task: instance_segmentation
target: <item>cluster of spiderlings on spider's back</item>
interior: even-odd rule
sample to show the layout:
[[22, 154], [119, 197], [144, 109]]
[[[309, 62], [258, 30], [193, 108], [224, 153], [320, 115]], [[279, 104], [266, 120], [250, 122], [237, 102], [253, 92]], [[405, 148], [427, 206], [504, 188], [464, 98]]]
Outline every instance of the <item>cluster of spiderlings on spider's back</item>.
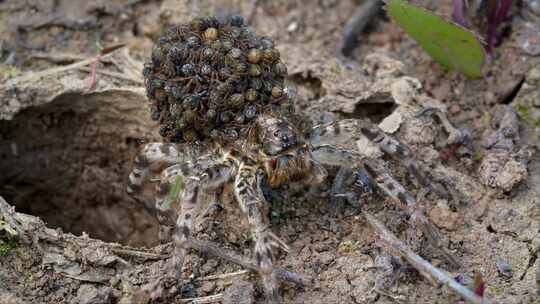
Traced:
[[189, 23], [171, 27], [153, 48], [151, 62], [146, 63], [143, 72], [148, 96], [151, 101], [152, 119], [160, 121], [160, 135], [170, 142], [188, 142], [221, 139], [236, 139], [259, 114], [266, 111], [293, 112], [292, 100], [285, 94], [284, 81], [287, 74], [287, 68], [280, 60], [280, 55], [271, 38], [258, 36], [245, 25], [242, 16], [233, 16], [224, 21], [211, 17], [196, 18]]

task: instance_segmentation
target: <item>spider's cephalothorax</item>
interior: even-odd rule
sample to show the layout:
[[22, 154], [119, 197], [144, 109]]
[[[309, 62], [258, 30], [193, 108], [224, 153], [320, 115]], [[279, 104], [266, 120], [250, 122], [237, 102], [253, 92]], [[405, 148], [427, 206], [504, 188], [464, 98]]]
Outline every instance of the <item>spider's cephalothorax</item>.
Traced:
[[[127, 190], [130, 194], [138, 192], [151, 175], [160, 174], [156, 188], [155, 205], [160, 226], [160, 240], [167, 241], [173, 235], [174, 251], [172, 255], [173, 277], [179, 278], [187, 248], [194, 247], [193, 231], [195, 219], [204, 213], [210, 203], [218, 202], [223, 191], [232, 187], [235, 200], [247, 218], [255, 243], [253, 257], [254, 263], [246, 262], [261, 275], [266, 299], [271, 303], [279, 303], [277, 274], [272, 265], [272, 246], [287, 250], [287, 245], [270, 231], [268, 217], [268, 205], [261, 190], [263, 182], [276, 189], [285, 184], [296, 181], [311, 185], [321, 183], [328, 174], [322, 165], [359, 170], [357, 187], [363, 194], [376, 192], [387, 196], [411, 213], [428, 238], [436, 239], [435, 231], [416, 204], [415, 198], [389, 174], [381, 160], [368, 158], [356, 152], [354, 143], [362, 136], [378, 145], [382, 151], [400, 161], [411, 173], [416, 185], [425, 187], [443, 195], [442, 191], [433, 185], [413, 159], [409, 149], [368, 122], [357, 120], [345, 120], [315, 127], [308, 132], [304, 126], [305, 118], [296, 112], [283, 84], [287, 69], [279, 60], [279, 55], [269, 38], [258, 37], [244, 25], [241, 17], [233, 17], [226, 21], [219, 21], [213, 17], [205, 17], [173, 28], [161, 39], [152, 56], [152, 60], [143, 71], [153, 111], [152, 117], [160, 120], [162, 133], [166, 143], [147, 143], [135, 159], [134, 168], [129, 177]], [[352, 198], [357, 196], [341, 193], [343, 177], [336, 177], [332, 190], [336, 196]], [[173, 202], [169, 201], [173, 188], [181, 179], [181, 193]]]
[[[270, 187], [276, 188], [286, 182], [304, 179], [310, 176], [316, 176], [317, 181], [326, 175], [322, 167], [318, 167], [317, 162], [312, 159], [308, 145], [299, 131], [289, 122], [283, 119], [267, 116], [261, 116], [257, 122], [257, 138], [259, 150], [259, 158], [263, 161], [264, 167]], [[319, 172], [314, 174], [314, 170]]]

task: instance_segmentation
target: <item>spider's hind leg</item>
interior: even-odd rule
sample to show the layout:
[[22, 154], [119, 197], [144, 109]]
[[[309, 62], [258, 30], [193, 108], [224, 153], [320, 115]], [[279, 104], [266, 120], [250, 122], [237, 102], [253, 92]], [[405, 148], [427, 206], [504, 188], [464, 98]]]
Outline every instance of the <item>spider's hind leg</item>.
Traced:
[[410, 150], [404, 145], [384, 133], [377, 127], [371, 123], [358, 120], [345, 120], [316, 128], [314, 133], [315, 137], [311, 141], [316, 159], [327, 165], [340, 166], [348, 168], [360, 166], [364, 170], [358, 182], [359, 186], [367, 190], [374, 189], [379, 193], [390, 198], [409, 214], [417, 225], [424, 233], [429, 242], [436, 248], [455, 266], [459, 265], [454, 257], [444, 249], [438, 230], [427, 218], [424, 211], [413, 196], [398, 182], [388, 172], [381, 160], [368, 158], [355, 151], [354, 143], [360, 136], [364, 136], [377, 145], [386, 153], [399, 160], [409, 171], [416, 180], [416, 184], [425, 187], [445, 198], [449, 196], [445, 190], [435, 186], [411, 156]]
[[415, 160], [409, 147], [391, 136], [386, 134], [376, 125], [366, 120], [350, 119], [345, 119], [331, 123], [314, 127], [310, 141], [315, 150], [323, 157], [325, 163], [337, 164], [343, 166], [350, 166], [351, 162], [355, 163], [354, 154], [359, 155], [358, 150], [357, 142], [362, 139], [363, 148], [371, 153], [378, 149], [397, 161], [406, 168], [413, 183], [418, 187], [426, 187], [435, 193], [440, 197], [447, 199], [451, 198], [448, 191], [439, 183], [434, 182], [425, 169], [419, 162]]
[[381, 150], [388, 155], [403, 165], [407, 170], [410, 176], [417, 187], [425, 187], [432, 191], [442, 198], [447, 199], [451, 198], [446, 189], [435, 183], [433, 181], [419, 163], [412, 157], [412, 153], [408, 146], [383, 132], [379, 127], [371, 123], [362, 121], [361, 123], [360, 132], [372, 142], [378, 145]]

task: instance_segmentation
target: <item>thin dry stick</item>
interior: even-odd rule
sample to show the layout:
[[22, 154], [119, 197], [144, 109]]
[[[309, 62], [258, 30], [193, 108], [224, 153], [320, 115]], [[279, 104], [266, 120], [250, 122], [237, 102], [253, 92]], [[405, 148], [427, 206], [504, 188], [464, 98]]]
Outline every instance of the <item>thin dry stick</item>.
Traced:
[[364, 210], [364, 215], [368, 222], [373, 228], [380, 238], [390, 247], [390, 251], [392, 254], [396, 254], [404, 258], [421, 274], [429, 280], [433, 280], [442, 285], [446, 285], [470, 303], [479, 304], [494, 304], [491, 300], [481, 298], [472, 291], [460, 284], [455, 280], [412, 251], [391, 232], [379, 221], [372, 215]]
[[214, 280], [227, 279], [233, 277], [239, 276], [250, 273], [250, 271], [248, 270], [240, 270], [242, 271], [232, 272], [234, 273], [229, 273], [214, 275], [206, 276], [201, 278], [197, 278], [196, 281], [207, 281]]
[[219, 293], [214, 295], [202, 297], [181, 299], [181, 303], [197, 304], [201, 304], [212, 303], [221, 302], [223, 298], [223, 294]]
[[[247, 261], [243, 258], [232, 252], [218, 247], [211, 243], [198, 240], [192, 238], [188, 240], [186, 247], [192, 248], [199, 251], [218, 257], [256, 272], [260, 271], [260, 268], [255, 264], [249, 261]], [[284, 281], [289, 281], [302, 286], [313, 284], [314, 279], [308, 276], [295, 273], [283, 268], [275, 268], [274, 271], [278, 278]]]
[[33, 52], [30, 56], [34, 58], [47, 60], [57, 64], [70, 63], [86, 59], [89, 55], [57, 52], [51, 52], [53, 53], [45, 52]]
[[130, 73], [132, 77], [139, 79], [142, 83], [143, 80], [141, 76], [141, 72], [143, 69], [144, 65], [140, 62], [135, 60], [130, 56], [128, 47], [127, 49], [126, 47], [121, 53], [124, 59], [124, 61], [126, 65], [126, 72]]
[[[378, 188], [400, 207], [408, 213], [417, 227], [421, 229], [427, 239], [434, 248], [438, 251], [455, 267], [460, 267], [459, 262], [454, 258], [452, 254], [444, 249], [442, 239], [436, 227], [425, 217], [423, 209], [418, 204], [415, 198], [411, 195], [389, 174], [384, 170], [384, 166], [380, 161], [372, 159], [363, 159], [364, 166], [369, 172], [373, 172], [377, 176], [374, 180]], [[389, 187], [388, 184], [393, 185], [393, 187]], [[393, 181], [390, 183], [387, 181]]]
[[118, 255], [129, 256], [138, 258], [142, 258], [148, 260], [160, 260], [165, 259], [169, 257], [168, 255], [164, 255], [138, 250], [133, 249], [111, 248], [112, 252]]
[[[127, 76], [124, 74], [119, 73], [110, 71], [102, 70], [96, 70], [96, 73], [116, 78], [120, 79], [134, 82], [138, 84], [143, 84], [143, 81], [137, 78], [134, 78], [130, 76]], [[89, 72], [92, 73], [92, 68], [83, 67], [79, 67], [78, 69], [85, 72]]]
[[[8, 80], [3, 87], [8, 87], [16, 85], [20, 83], [34, 81], [45, 77], [74, 69], [88, 65], [92, 63], [96, 60], [96, 57], [92, 57], [69, 65], [53, 68], [38, 72], [31, 72], [22, 76]], [[102, 59], [113, 54], [116, 50], [123, 48], [126, 44], [120, 44], [107, 48], [103, 49], [100, 53], [100, 59]]]

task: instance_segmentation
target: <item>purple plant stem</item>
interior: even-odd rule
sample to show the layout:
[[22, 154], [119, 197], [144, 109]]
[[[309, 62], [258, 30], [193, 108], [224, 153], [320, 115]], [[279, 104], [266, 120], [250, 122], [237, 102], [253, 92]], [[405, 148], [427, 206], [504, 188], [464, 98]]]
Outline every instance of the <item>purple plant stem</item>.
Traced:
[[507, 20], [509, 11], [510, 11], [512, 4], [512, 0], [501, 0], [497, 2], [497, 6], [495, 11], [494, 11], [493, 15], [488, 17], [487, 43], [487, 49], [490, 53], [495, 44], [500, 33], [498, 33], [498, 29], [501, 24], [502, 23]]
[[495, 21], [496, 22], [500, 23], [506, 20], [511, 7], [513, 1], [511, 0], [500, 0], [497, 10]]
[[465, 13], [466, 7], [467, 5], [466, 0], [453, 0], [453, 10], [452, 15], [453, 21], [462, 26], [466, 28], [468, 28], [468, 23], [465, 17]]

